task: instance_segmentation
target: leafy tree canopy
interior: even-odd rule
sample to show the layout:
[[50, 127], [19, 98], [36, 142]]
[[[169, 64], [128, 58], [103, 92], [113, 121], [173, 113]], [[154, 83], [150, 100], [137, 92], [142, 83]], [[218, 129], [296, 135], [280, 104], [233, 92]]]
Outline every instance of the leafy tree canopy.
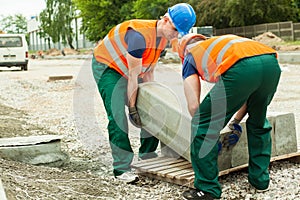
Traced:
[[125, 0], [127, 1], [115, 0], [73, 0], [76, 6], [80, 11], [79, 17], [82, 17], [83, 23], [82, 31], [86, 34], [87, 38], [92, 41], [97, 41], [102, 38], [107, 34], [109, 30], [118, 24], [126, 20], [137, 18], [138, 19], [157, 19], [165, 13], [170, 5], [170, 1], [166, 0], [137, 0], [133, 1]]
[[121, 22], [130, 18], [132, 13], [132, 8], [131, 1], [125, 0], [73, 0], [76, 6], [80, 11], [79, 17], [83, 18], [82, 19], [82, 26], [81, 31], [85, 33], [88, 39], [92, 41], [97, 41], [101, 38], [103, 38], [112, 27]]
[[136, 0], [133, 4], [133, 15], [131, 15], [135, 18], [144, 19], [158, 19], [166, 13], [169, 6], [169, 1], [167, 0]]
[[21, 14], [18, 14], [14, 15], [10, 15], [5, 17], [0, 20], [0, 30], [1, 30], [5, 33], [11, 33], [15, 34], [20, 33], [18, 34], [23, 34], [27, 33], [27, 21], [25, 17]]
[[[284, 21], [299, 21], [300, 17], [299, 13], [300, 5], [300, 0], [216, 0], [188, 0], [184, 2], [191, 4], [196, 12], [197, 16], [196, 26], [202, 26], [211, 25], [217, 28], [224, 28], [228, 27], [252, 25], [257, 24]], [[82, 27], [81, 31], [85, 34], [88, 39], [92, 41], [97, 41], [105, 36], [112, 27], [126, 20], [137, 18], [142, 19], [159, 19], [167, 10], [167, 8], [183, 1], [176, 0], [94, 0], [73, 0], [77, 9], [80, 11], [78, 17], [82, 17]], [[60, 1], [58, 0], [46, 0], [49, 1]]]
[[74, 35], [74, 32], [72, 26], [72, 21], [74, 20], [75, 16], [75, 11], [74, 6], [71, 0], [46, 0], [46, 9], [43, 10], [40, 15], [41, 26], [40, 27], [42, 31], [40, 34], [44, 37], [49, 38], [51, 38], [54, 43], [58, 42], [62, 42], [64, 44], [68, 44], [73, 50], [74, 48], [72, 44]]
[[196, 6], [198, 13], [197, 19], [198, 25], [212, 25], [217, 28], [221, 28], [241, 26], [251, 25], [265, 23], [269, 23], [283, 21], [296, 21], [300, 18], [298, 16], [299, 10], [297, 6], [299, 4], [299, 0], [234, 0], [230, 0], [226, 1], [222, 0], [204, 0], [199, 2]]

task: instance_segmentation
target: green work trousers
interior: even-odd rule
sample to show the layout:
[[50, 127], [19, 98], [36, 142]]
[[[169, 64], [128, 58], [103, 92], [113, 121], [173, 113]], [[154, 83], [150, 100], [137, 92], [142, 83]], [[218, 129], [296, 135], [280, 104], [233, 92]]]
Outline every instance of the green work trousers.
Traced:
[[[125, 78], [116, 71], [101, 63], [98, 63], [93, 57], [92, 64], [93, 74], [97, 84], [99, 92], [102, 98], [103, 102], [107, 115], [109, 123], [108, 124], [108, 129], [110, 145], [112, 153], [113, 161], [114, 175], [116, 176], [120, 175], [125, 172], [131, 170], [130, 166], [134, 155], [128, 136], [128, 120], [125, 111], [125, 106], [127, 103], [127, 79]], [[143, 159], [152, 158], [158, 155], [154, 152], [157, 148], [159, 140], [143, 129], [141, 129], [140, 137], [140, 141], [141, 145], [139, 149], [139, 157]]]
[[242, 105], [246, 102], [247, 106], [247, 112], [249, 116], [246, 121], [249, 157], [248, 181], [258, 189], [266, 189], [269, 184], [269, 175], [268, 168], [270, 161], [272, 144], [270, 133], [272, 128], [266, 117], [267, 107], [270, 103], [276, 91], [281, 72], [278, 62], [275, 55], [261, 55], [243, 59], [238, 62], [223, 74], [201, 103], [192, 120], [191, 151], [191, 156], [192, 164], [195, 175], [194, 186], [202, 191], [209, 192], [215, 198], [221, 198], [221, 187], [218, 181], [218, 147], [219, 133]]

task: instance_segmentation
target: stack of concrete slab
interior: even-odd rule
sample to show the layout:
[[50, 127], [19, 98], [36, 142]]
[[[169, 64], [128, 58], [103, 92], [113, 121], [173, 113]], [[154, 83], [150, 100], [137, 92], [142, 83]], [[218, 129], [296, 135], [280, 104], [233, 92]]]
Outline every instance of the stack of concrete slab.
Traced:
[[[179, 98], [169, 87], [156, 82], [140, 84], [137, 105], [144, 128], [159, 139], [164, 144], [162, 147], [162, 152], [163, 156], [172, 157], [182, 157], [189, 161], [191, 161], [190, 157], [191, 119], [182, 103], [183, 99]], [[291, 113], [269, 113], [268, 118], [273, 127], [272, 134], [273, 148], [271, 157], [290, 153], [297, 152], [297, 144], [294, 115]], [[219, 157], [219, 169], [223, 170], [249, 163], [248, 162], [247, 136], [245, 123], [244, 120], [241, 124], [243, 128], [243, 133], [238, 144], [232, 149], [223, 149]], [[229, 130], [223, 129], [221, 132], [221, 138], [227, 134]]]
[[[272, 142], [272, 157], [280, 156], [291, 153], [297, 152], [297, 147], [296, 128], [294, 114], [292, 113], [268, 113], [267, 117], [273, 128], [271, 132]], [[231, 156], [231, 166], [234, 167], [244, 164], [248, 163], [248, 151], [247, 144], [248, 146], [247, 139], [247, 134], [245, 120], [241, 124], [243, 129], [243, 133], [239, 141], [236, 146], [232, 149]]]
[[18, 161], [35, 165], [44, 165], [49, 166], [58, 167], [64, 164], [68, 159], [68, 155], [61, 151], [61, 141], [62, 137], [57, 135], [41, 135], [39, 136], [16, 137], [10, 138], [0, 138], [0, 158]]

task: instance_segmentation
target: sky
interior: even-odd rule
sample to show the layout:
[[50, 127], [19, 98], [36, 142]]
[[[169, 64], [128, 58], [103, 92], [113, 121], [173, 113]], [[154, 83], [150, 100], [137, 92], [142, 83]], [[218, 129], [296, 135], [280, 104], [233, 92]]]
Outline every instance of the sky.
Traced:
[[31, 16], [35, 16], [39, 14], [42, 10], [46, 8], [46, 0], [0, 0], [0, 15], [5, 16], [3, 17], [10, 15], [21, 14], [27, 18], [25, 19], [30, 19]]

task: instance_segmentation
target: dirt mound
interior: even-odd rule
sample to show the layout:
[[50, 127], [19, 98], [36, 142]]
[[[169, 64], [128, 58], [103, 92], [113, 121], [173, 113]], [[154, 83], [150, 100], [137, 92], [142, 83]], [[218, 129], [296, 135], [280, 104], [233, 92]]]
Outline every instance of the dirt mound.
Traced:
[[56, 56], [61, 55], [61, 51], [55, 48], [51, 48], [53, 49], [49, 49], [45, 54], [51, 56]]
[[300, 50], [300, 46], [298, 45], [290, 45], [286, 43], [285, 42], [283, 39], [277, 36], [271, 32], [266, 32], [262, 34], [257, 36], [258, 37], [251, 38], [254, 40], [262, 43], [278, 51], [298, 51]]
[[45, 54], [51, 56], [68, 55], [76, 55], [80, 54], [80, 52], [74, 49], [68, 48], [64, 48], [63, 50], [59, 50], [55, 48], [51, 48], [53, 49], [49, 49]]
[[64, 48], [63, 51], [65, 55], [75, 55], [79, 54], [79, 51], [78, 51], [74, 49], [68, 48]]
[[271, 46], [277, 43], [283, 42], [285, 41], [271, 32], [266, 32], [253, 38], [253, 40], [260, 42], [267, 45]]

